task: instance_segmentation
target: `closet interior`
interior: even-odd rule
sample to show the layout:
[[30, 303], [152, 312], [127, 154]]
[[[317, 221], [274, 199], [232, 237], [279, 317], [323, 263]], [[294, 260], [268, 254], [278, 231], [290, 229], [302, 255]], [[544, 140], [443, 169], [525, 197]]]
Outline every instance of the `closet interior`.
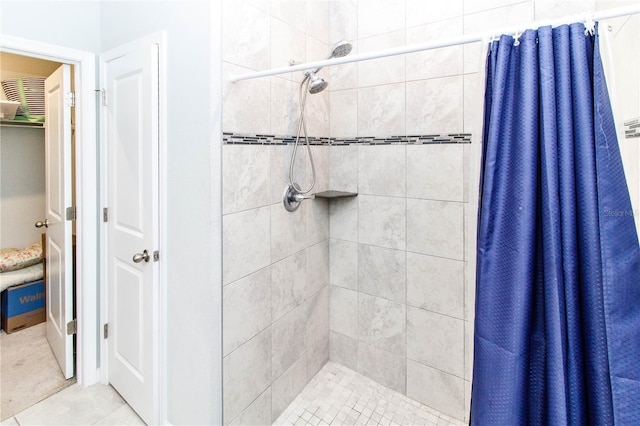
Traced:
[[[65, 379], [47, 338], [47, 307], [55, 309], [55, 299], [50, 302], [46, 287], [46, 232], [48, 227], [46, 217], [48, 188], [46, 158], [44, 95], [44, 80], [60, 67], [60, 63], [0, 51], [0, 79], [3, 87], [0, 91], [2, 110], [0, 117], [0, 283], [1, 297], [0, 366], [1, 372], [0, 391], [2, 395], [1, 420], [7, 419], [75, 382], [75, 378]], [[53, 157], [50, 162], [54, 169], [57, 163]], [[73, 158], [70, 167], [74, 168]]]

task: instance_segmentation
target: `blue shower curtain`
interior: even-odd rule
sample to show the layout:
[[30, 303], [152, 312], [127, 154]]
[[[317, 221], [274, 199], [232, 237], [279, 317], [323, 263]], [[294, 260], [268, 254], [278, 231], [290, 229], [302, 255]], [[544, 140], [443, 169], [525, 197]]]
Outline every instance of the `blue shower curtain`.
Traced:
[[516, 44], [510, 35], [491, 43], [487, 66], [477, 252], [476, 303], [471, 423], [475, 425], [640, 425], [640, 251], [599, 52], [597, 35], [586, 34], [583, 23], [525, 31]]

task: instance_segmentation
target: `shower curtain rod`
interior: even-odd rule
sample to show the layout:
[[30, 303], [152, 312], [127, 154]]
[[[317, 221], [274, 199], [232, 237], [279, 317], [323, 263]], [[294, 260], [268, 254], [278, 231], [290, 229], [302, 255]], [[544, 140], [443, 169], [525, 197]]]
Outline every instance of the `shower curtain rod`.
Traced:
[[381, 50], [337, 58], [315, 61], [267, 70], [237, 75], [230, 75], [229, 81], [234, 82], [241, 80], [258, 78], [330, 66], [380, 58], [458, 45], [481, 41], [487, 39], [498, 37], [503, 34], [521, 34], [526, 28], [536, 28], [549, 25], [555, 26], [567, 23], [595, 21], [640, 13], [640, 2], [635, 5], [601, 11], [588, 14], [582, 14], [567, 16], [559, 20], [537, 21], [528, 26], [511, 27], [500, 31], [495, 31], [490, 33], [482, 32], [432, 42], [413, 44], [395, 48]]

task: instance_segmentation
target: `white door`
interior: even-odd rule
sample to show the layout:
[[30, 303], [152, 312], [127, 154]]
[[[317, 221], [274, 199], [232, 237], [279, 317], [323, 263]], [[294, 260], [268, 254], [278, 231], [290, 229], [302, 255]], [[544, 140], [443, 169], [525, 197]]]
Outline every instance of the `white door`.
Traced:
[[47, 338], [65, 377], [70, 378], [74, 375], [73, 334], [67, 332], [67, 324], [73, 320], [73, 264], [72, 241], [72, 221], [66, 219], [67, 208], [72, 208], [71, 177], [71, 103], [64, 98], [70, 93], [70, 65], [61, 65], [45, 82], [45, 156], [46, 190], [46, 312], [46, 328]]
[[157, 354], [158, 266], [154, 253], [158, 248], [158, 145], [159, 141], [158, 128], [159, 113], [158, 96], [158, 45], [145, 43], [108, 52], [102, 55], [102, 68], [105, 91], [105, 140], [107, 148], [107, 169], [106, 174], [108, 219], [106, 225], [107, 239], [108, 313], [108, 380], [145, 422], [153, 425], [158, 421], [157, 396]]

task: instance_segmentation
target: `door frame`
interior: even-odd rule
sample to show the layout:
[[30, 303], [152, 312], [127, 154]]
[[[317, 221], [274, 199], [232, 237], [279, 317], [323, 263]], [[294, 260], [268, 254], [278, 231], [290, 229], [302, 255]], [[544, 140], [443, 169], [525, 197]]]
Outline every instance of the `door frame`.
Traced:
[[98, 296], [98, 277], [99, 234], [97, 209], [99, 200], [98, 185], [98, 169], [99, 162], [97, 146], [93, 142], [97, 138], [96, 106], [95, 108], [96, 57], [94, 53], [2, 34], [0, 50], [24, 56], [38, 58], [73, 65], [74, 84], [73, 89], [76, 95], [75, 118], [75, 145], [76, 171], [75, 180], [77, 213], [76, 222], [76, 307], [77, 317], [76, 354], [76, 373], [77, 383], [86, 387], [101, 380], [99, 355]]
[[[167, 202], [164, 191], [167, 186], [166, 167], [167, 162], [166, 117], [167, 72], [166, 61], [166, 31], [160, 31], [122, 44], [106, 51], [111, 57], [156, 44], [158, 48], [158, 162], [157, 166], [158, 216], [158, 250], [161, 258], [158, 264], [158, 278], [156, 299], [155, 303], [157, 307], [153, 330], [155, 351], [157, 355], [154, 371], [156, 385], [154, 391], [155, 410], [154, 417], [159, 423], [166, 424], [168, 417], [166, 395], [167, 370], [166, 349], [166, 322], [167, 318], [166, 299], [166, 274], [167, 264], [165, 255], [167, 251], [166, 234], [167, 224], [165, 215]], [[100, 269], [100, 302], [100, 325], [109, 323], [108, 312], [109, 290], [107, 256], [102, 254], [99, 261]], [[100, 188], [107, 188], [107, 162], [106, 114], [100, 114], [100, 125], [99, 150], [101, 161], [101, 169], [99, 174]], [[100, 347], [100, 355], [103, 367], [100, 372], [102, 383], [108, 383], [109, 338]], [[107, 223], [100, 221], [100, 252], [108, 254]], [[103, 58], [102, 54], [98, 57], [99, 65], [99, 77], [100, 91], [104, 88], [104, 75]], [[99, 197], [100, 207], [100, 217], [102, 217], [102, 208], [108, 207], [107, 191], [102, 190]], [[107, 92], [107, 103], [109, 95]]]

